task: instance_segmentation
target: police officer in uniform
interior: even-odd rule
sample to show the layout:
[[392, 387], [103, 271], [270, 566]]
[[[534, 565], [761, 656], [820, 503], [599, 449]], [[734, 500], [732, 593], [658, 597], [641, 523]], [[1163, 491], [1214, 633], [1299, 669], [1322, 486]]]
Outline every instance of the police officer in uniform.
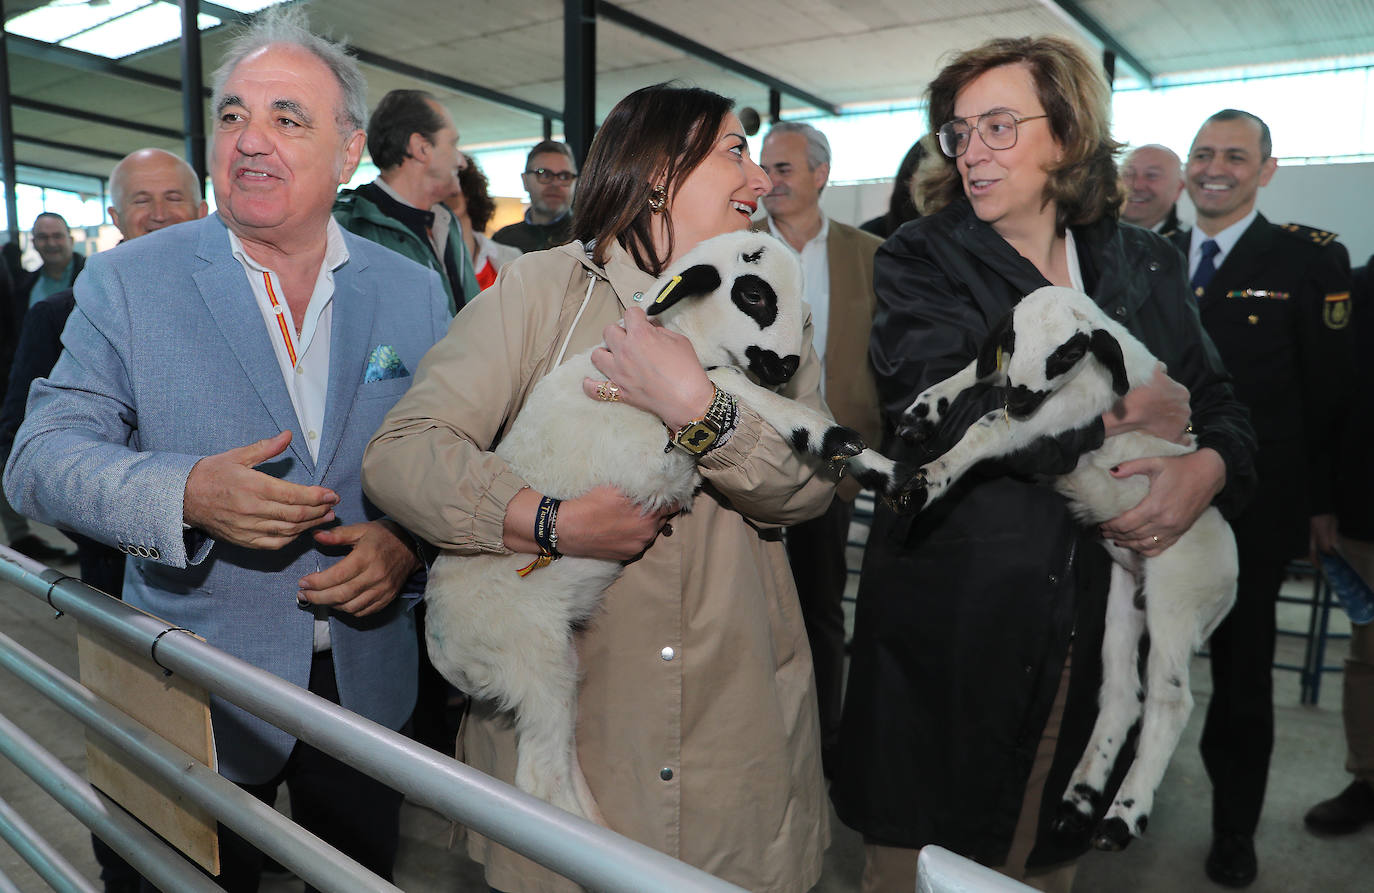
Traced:
[[1234, 379], [1236, 396], [1249, 407], [1258, 440], [1258, 488], [1250, 508], [1231, 522], [1238, 542], [1240, 569], [1237, 604], [1210, 639], [1213, 685], [1200, 748], [1213, 787], [1213, 843], [1205, 867], [1215, 883], [1231, 887], [1249, 886], [1258, 872], [1253, 840], [1263, 802], [1273, 738], [1272, 665], [1276, 632], [1276, 599], [1287, 561], [1315, 550], [1332, 551], [1336, 535], [1332, 481], [1344, 388], [1353, 374], [1350, 320], [1350, 269], [1348, 255], [1333, 234], [1296, 224], [1273, 225], [1255, 210], [1256, 194], [1276, 172], [1268, 126], [1251, 113], [1228, 109], [1209, 117], [1195, 136], [1186, 166], [1186, 185], [1197, 212], [1197, 226], [1173, 237], [1185, 254], [1202, 321]]

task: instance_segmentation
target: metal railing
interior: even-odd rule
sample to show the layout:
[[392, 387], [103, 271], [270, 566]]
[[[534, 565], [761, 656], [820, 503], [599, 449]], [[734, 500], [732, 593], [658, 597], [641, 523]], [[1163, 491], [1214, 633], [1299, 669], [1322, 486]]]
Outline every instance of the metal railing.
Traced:
[[[413, 803], [425, 806], [591, 889], [619, 893], [639, 893], [647, 889], [685, 893], [742, 893], [740, 888], [604, 828], [574, 816], [267, 673], [61, 573], [0, 546], [0, 578], [42, 600], [173, 673], [177, 673], [397, 790]], [[0, 664], [136, 761], [143, 772], [168, 783], [310, 884], [328, 891], [397, 890], [135, 722], [9, 639], [0, 635]], [[52, 787], [73, 792], [59, 801], [153, 882], [168, 889], [198, 891], [207, 879], [54, 758], [26, 757], [25, 735], [0, 717], [0, 749], [33, 777], [46, 774], [60, 781]], [[197, 875], [194, 881], [158, 873], [178, 870]], [[53, 886], [85, 892], [84, 886]]]

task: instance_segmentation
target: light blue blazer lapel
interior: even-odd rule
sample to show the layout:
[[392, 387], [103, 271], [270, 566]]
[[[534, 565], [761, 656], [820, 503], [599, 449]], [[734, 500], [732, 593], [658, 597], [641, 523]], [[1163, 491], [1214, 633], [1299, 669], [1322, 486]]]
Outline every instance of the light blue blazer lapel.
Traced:
[[[368, 268], [357, 252], [351, 252], [348, 261], [335, 272], [330, 352], [330, 365], [324, 423], [314, 482], [321, 485], [335, 459], [362, 381], [369, 350], [374, 346], [369, 344], [378, 297], [375, 288], [370, 293], [364, 286], [363, 272]], [[359, 455], [346, 457], [349, 462], [361, 463], [361, 450]]]
[[[305, 442], [297, 416], [285, 384], [260, 311], [252, 294], [243, 268], [231, 252], [227, 231], [216, 214], [201, 222], [202, 234], [196, 255], [208, 263], [193, 273], [193, 278], [216, 323], [225, 342], [261, 399], [277, 430], [292, 430], [291, 451], [304, 468], [313, 472], [315, 466]], [[222, 369], [221, 374], [231, 374], [232, 370]]]

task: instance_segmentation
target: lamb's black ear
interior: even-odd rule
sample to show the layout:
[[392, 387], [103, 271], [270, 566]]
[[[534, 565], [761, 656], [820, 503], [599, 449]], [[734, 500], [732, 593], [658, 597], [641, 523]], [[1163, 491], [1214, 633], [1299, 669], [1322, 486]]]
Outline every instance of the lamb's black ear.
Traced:
[[1013, 312], [1009, 311], [993, 327], [984, 341], [979, 351], [976, 368], [976, 375], [979, 380], [985, 379], [1001, 369], [1005, 364], [1006, 355], [1013, 353], [1015, 346], [1015, 333], [1013, 323]]
[[1046, 359], [1045, 374], [1046, 380], [1051, 380], [1066, 373], [1086, 355], [1090, 346], [1090, 339], [1088, 335], [1082, 332], [1078, 332], [1052, 351]]
[[1125, 367], [1123, 354], [1119, 342], [1107, 330], [1096, 329], [1092, 331], [1090, 348], [1097, 361], [1110, 371], [1113, 391], [1119, 396], [1124, 395], [1129, 389], [1129, 382]]
[[703, 296], [712, 292], [719, 288], [722, 280], [719, 272], [715, 266], [708, 264], [698, 264], [687, 269], [672, 278], [657, 295], [646, 311], [647, 315], [652, 316], [663, 312], [684, 298]]

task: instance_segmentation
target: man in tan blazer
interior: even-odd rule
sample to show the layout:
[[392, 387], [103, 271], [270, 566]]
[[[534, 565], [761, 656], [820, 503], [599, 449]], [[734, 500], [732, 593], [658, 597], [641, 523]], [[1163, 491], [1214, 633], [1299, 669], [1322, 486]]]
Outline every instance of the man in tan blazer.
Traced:
[[[764, 142], [759, 161], [772, 180], [772, 190], [762, 198], [768, 217], [754, 228], [770, 232], [796, 250], [803, 264], [805, 297], [812, 311], [817, 350], [824, 367], [822, 394], [837, 421], [856, 430], [875, 448], [880, 445], [882, 432], [876, 389], [867, 355], [874, 307], [873, 261], [880, 239], [824, 216], [818, 201], [830, 173], [830, 148], [825, 135], [807, 123], [783, 122], [773, 125]], [[840, 723], [845, 633], [841, 599], [847, 582], [846, 547], [857, 484], [846, 478], [826, 514], [787, 529], [787, 547], [815, 665], [825, 774], [831, 776]]]

